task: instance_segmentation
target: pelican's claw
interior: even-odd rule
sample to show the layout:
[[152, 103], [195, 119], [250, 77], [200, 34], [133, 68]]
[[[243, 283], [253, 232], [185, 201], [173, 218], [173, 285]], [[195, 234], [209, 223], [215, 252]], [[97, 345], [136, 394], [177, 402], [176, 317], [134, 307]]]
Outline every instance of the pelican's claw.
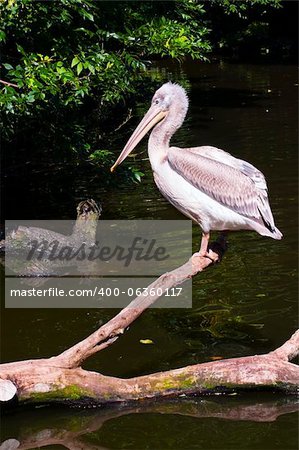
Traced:
[[217, 254], [213, 252], [200, 252], [200, 251], [193, 254], [193, 257], [202, 257], [210, 259], [214, 264], [218, 262], [219, 260], [219, 258]]

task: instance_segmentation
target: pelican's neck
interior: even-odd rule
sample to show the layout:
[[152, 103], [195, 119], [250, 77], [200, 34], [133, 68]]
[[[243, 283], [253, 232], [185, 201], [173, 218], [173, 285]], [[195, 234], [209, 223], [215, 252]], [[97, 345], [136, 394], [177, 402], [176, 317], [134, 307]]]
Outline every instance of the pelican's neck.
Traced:
[[171, 139], [174, 134], [181, 126], [184, 120], [187, 111], [177, 111], [177, 108], [173, 108], [173, 109], [169, 111], [163, 120], [155, 126], [151, 133], [149, 138], [148, 149], [150, 161], [151, 161], [165, 157], [169, 148], [169, 144]]

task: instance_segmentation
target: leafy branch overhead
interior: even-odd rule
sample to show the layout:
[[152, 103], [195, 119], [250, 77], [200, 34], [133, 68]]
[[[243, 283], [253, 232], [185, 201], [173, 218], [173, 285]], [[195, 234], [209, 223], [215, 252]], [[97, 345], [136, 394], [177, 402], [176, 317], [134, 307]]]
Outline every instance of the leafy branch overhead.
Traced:
[[202, 7], [194, 8], [194, 20], [189, 23], [188, 7], [174, 5], [171, 13], [165, 9], [165, 15], [156, 14], [155, 8], [140, 4], [137, 6], [135, 2], [118, 2], [108, 3], [83, 0], [64, 0], [52, 3], [23, 0], [18, 2], [11, 1], [1, 6], [2, 28], [0, 37], [7, 50], [6, 60], [2, 64], [6, 72], [6, 78], [22, 88], [21, 92], [3, 86], [1, 101], [9, 114], [34, 114], [36, 109], [46, 107], [47, 103], [55, 97], [60, 106], [79, 105], [84, 97], [99, 94], [102, 102], [111, 103], [123, 100], [126, 94], [134, 91], [134, 81], [143, 77], [149, 64], [147, 59], [153, 55], [180, 58], [187, 55], [201, 59], [210, 48], [206, 37], [208, 30], [203, 26], [198, 26], [201, 18]]
[[[99, 135], [113, 133], [111, 126], [111, 116], [117, 127], [128, 109], [128, 103], [143, 100], [146, 86], [152, 91], [152, 83], [162, 82], [153, 68], [153, 60], [166, 57], [181, 61], [185, 56], [204, 61], [211, 50], [210, 40], [214, 33], [209, 14], [214, 4], [228, 15], [234, 13], [245, 15], [248, 9], [258, 4], [266, 7], [279, 5], [278, 0], [258, 0], [246, 1], [222, 0], [218, 2], [200, 2], [196, 0], [159, 1], [153, 2], [127, 1], [99, 2], [88, 0], [62, 0], [58, 2], [37, 2], [33, 0], [10, 0], [0, 3], [1, 22], [0, 27], [0, 41], [2, 45], [0, 92], [4, 138], [12, 143], [19, 131], [31, 125], [35, 133], [41, 127], [47, 135], [49, 143], [53, 142], [53, 127], [57, 132], [63, 123], [62, 136], [69, 136], [65, 146], [78, 153], [82, 152], [90, 156], [98, 147]], [[91, 129], [100, 128], [92, 133], [81, 120], [86, 116], [94, 118]], [[106, 139], [101, 148], [109, 147]]]

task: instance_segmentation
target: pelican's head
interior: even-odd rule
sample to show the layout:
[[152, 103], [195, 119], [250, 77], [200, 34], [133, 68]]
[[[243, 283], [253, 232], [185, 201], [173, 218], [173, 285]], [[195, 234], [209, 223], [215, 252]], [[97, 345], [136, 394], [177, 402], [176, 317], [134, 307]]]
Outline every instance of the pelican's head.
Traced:
[[168, 82], [161, 86], [155, 93], [152, 99], [152, 106], [155, 105], [159, 106], [160, 108], [168, 114], [173, 113], [180, 116], [182, 122], [183, 121], [187, 112], [188, 106], [188, 98], [185, 89], [179, 85], [171, 82]]
[[130, 154], [147, 132], [160, 122], [166, 120], [169, 124], [169, 129], [164, 131], [170, 136], [180, 127], [184, 120], [188, 107], [188, 98], [185, 90], [180, 85], [169, 82], [161, 86], [155, 93], [152, 99], [151, 106], [146, 114], [131, 136], [117, 160], [111, 168], [111, 172]]

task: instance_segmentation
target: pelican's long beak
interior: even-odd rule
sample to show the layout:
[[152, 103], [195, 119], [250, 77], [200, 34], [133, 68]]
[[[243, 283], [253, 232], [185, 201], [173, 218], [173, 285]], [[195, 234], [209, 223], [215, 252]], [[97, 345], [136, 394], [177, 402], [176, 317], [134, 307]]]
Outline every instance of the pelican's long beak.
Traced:
[[152, 105], [142, 120], [133, 133], [122, 151], [120, 155], [110, 170], [113, 172], [116, 167], [131, 153], [136, 146], [149, 130], [166, 116], [167, 112], [162, 110], [158, 105]]

